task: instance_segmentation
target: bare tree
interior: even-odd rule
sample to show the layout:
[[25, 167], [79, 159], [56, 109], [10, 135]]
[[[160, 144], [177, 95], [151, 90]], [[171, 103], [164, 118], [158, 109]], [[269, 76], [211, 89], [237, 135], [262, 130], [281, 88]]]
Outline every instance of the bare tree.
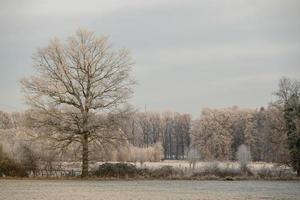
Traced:
[[251, 160], [251, 155], [250, 151], [246, 145], [243, 144], [239, 146], [236, 154], [237, 159], [240, 165], [241, 171], [244, 173], [248, 172], [247, 171], [247, 165]]
[[0, 111], [0, 129], [7, 129], [12, 128], [13, 124], [12, 125], [12, 121], [8, 113], [2, 112], [4, 111]]
[[199, 162], [201, 158], [199, 151], [199, 147], [196, 146], [198, 145], [191, 145], [187, 154], [187, 159], [189, 163], [190, 169], [192, 169], [192, 171], [194, 171], [196, 166], [197, 162]]
[[277, 102], [278, 106], [282, 108], [284, 114], [283, 114], [286, 126], [287, 134], [287, 141], [290, 157], [290, 162], [293, 168], [297, 172], [297, 176], [300, 176], [300, 119], [300, 80], [296, 79], [290, 79], [285, 77], [280, 80], [279, 85], [279, 90], [275, 93], [278, 99]]
[[47, 136], [57, 142], [57, 147], [65, 148], [74, 142], [79, 142], [82, 147], [82, 177], [88, 176], [89, 148], [89, 143], [94, 142], [101, 145], [114, 139], [122, 138], [121, 133], [117, 137], [114, 133], [120, 133], [120, 130], [117, 126], [113, 126], [114, 131], [107, 130], [118, 120], [116, 116], [128, 110], [127, 100], [132, 94], [132, 86], [134, 82], [130, 75], [132, 65], [132, 61], [128, 51], [124, 50], [114, 51], [111, 48], [106, 37], [97, 37], [91, 32], [83, 30], [79, 30], [64, 43], [61, 42], [57, 39], [51, 40], [48, 46], [39, 50], [33, 59], [37, 74], [21, 81], [27, 100], [33, 111], [31, 117], [33, 123], [39, 127], [47, 128]]
[[26, 171], [29, 173], [30, 173], [32, 172], [35, 176], [38, 169], [38, 162], [39, 158], [36, 152], [34, 152], [30, 145], [25, 143], [19, 147], [19, 151], [21, 158], [21, 163]]
[[296, 80], [293, 80], [287, 77], [282, 77], [279, 81], [279, 85], [278, 83], [279, 88], [278, 91], [277, 91], [273, 94], [278, 97], [277, 102], [276, 100], [275, 105], [282, 105], [288, 102], [289, 99], [294, 95], [299, 96], [300, 94], [300, 81], [295, 79]]

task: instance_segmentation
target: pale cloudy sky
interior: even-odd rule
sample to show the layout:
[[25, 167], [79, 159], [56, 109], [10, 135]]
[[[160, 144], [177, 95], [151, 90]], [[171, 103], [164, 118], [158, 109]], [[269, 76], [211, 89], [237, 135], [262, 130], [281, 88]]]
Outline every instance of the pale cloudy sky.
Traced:
[[54, 35], [62, 39], [73, 33], [80, 27], [95, 31], [97, 35], [109, 35], [112, 43], [115, 48], [125, 47], [130, 49], [136, 63], [133, 73], [139, 84], [135, 88], [135, 92], [132, 103], [142, 110], [147, 103], [147, 110], [159, 111], [170, 110], [190, 113], [197, 117], [203, 107], [225, 107], [235, 105], [243, 107], [258, 107], [267, 105], [272, 99], [271, 93], [276, 90], [278, 80], [283, 76], [294, 78], [300, 78], [300, 0], [168, 0], [153, 0], [149, 1], [135, 0], [35, 0], [0, 0], [0, 110], [14, 111], [26, 108], [23, 102], [18, 80], [23, 77], [32, 74], [31, 63], [31, 57], [38, 47], [44, 47]]

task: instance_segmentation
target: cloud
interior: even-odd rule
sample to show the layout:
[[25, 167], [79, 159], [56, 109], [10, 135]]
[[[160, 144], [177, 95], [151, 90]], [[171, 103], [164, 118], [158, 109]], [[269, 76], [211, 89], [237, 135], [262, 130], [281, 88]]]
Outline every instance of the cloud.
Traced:
[[255, 0], [251, 1], [241, 0], [189, 0], [185, 1], [177, 0], [154, 0], [150, 1], [128, 0], [101, 1], [95, 0], [86, 1], [72, 0], [52, 0], [0, 1], [0, 23], [1, 27], [0, 38], [0, 92], [6, 96], [0, 99], [0, 103], [10, 105], [19, 108], [25, 108], [21, 100], [22, 95], [19, 90], [18, 79], [32, 73], [31, 64], [31, 56], [38, 48], [46, 45], [51, 37], [57, 36], [62, 39], [75, 32], [78, 27], [83, 27], [95, 31], [97, 35], [109, 35], [114, 48], [126, 47], [130, 49], [135, 60], [134, 75], [139, 83], [132, 101], [134, 105], [143, 108], [146, 103], [149, 110], [161, 110], [170, 109], [182, 112], [188, 112], [197, 115], [203, 107], [210, 107], [230, 106], [234, 104], [250, 107], [265, 105], [269, 102], [272, 91], [276, 90], [278, 79], [282, 76], [300, 77], [300, 1], [294, 0]]

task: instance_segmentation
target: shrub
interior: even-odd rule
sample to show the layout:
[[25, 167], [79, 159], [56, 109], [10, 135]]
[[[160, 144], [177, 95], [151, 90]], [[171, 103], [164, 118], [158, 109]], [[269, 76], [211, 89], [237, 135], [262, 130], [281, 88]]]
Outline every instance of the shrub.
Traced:
[[286, 167], [287, 166], [277, 165], [269, 166], [263, 165], [263, 166], [259, 168], [255, 171], [257, 176], [260, 178], [270, 178], [274, 177], [281, 178], [287, 178], [292, 177], [296, 174], [294, 174], [292, 168]]
[[234, 168], [226, 167], [224, 168], [218, 168], [217, 172], [216, 170], [216, 175], [223, 178], [226, 177], [232, 177], [241, 176], [242, 174], [240, 169], [238, 168]]
[[120, 162], [124, 162], [129, 161], [130, 152], [128, 147], [126, 146], [124, 147], [123, 147], [117, 150], [117, 155], [116, 153], [117, 157], [117, 160]]
[[2, 147], [0, 144], [0, 176], [4, 176], [2, 175], [14, 177], [18, 176], [19, 177], [23, 177], [28, 176], [25, 169], [21, 165], [10, 158], [3, 152]]
[[144, 177], [161, 178], [168, 178], [183, 175], [179, 170], [175, 169], [171, 166], [164, 166], [160, 168], [156, 169], [137, 168], [135, 165], [124, 163], [105, 163], [101, 165], [100, 165], [98, 169], [93, 173], [92, 174], [99, 177], [105, 177], [126, 178]]
[[110, 163], [105, 163], [101, 165], [100, 165], [98, 169], [93, 174], [99, 177], [115, 177], [119, 178], [130, 177], [135, 177], [138, 173], [138, 169], [134, 166], [136, 165], [121, 163], [114, 163], [116, 164]]
[[111, 160], [113, 161], [126, 162], [140, 162], [141, 166], [142, 166], [144, 162], [148, 161], [153, 162], [160, 162], [163, 157], [163, 149], [161, 143], [157, 143], [152, 146], [146, 148], [133, 146], [133, 145], [124, 146], [113, 152], [112, 151], [112, 156]]
[[140, 165], [143, 166], [143, 163], [147, 161], [148, 160], [147, 153], [147, 149], [145, 148], [140, 148], [136, 150], [136, 157], [138, 162], [140, 162]]
[[258, 170], [257, 171], [257, 176], [261, 178], [269, 178], [274, 176], [273, 170], [271, 168], [267, 167], [263, 166], [265, 167], [263, 167]]
[[240, 169], [239, 168], [235, 168], [231, 167], [228, 165], [224, 167], [220, 167], [217, 162], [212, 162], [214, 163], [210, 164], [203, 168], [203, 170], [199, 172], [193, 173], [192, 177], [193, 177], [212, 176], [224, 178], [227, 177], [234, 177], [241, 176], [242, 174]]
[[180, 171], [175, 169], [171, 166], [163, 166], [163, 167], [156, 169], [152, 170], [151, 175], [152, 177], [157, 178], [163, 178], [172, 177], [180, 175]]
[[36, 153], [31, 149], [29, 145], [24, 144], [24, 145], [21, 146], [19, 150], [21, 157], [20, 163], [21, 163], [25, 170], [29, 172], [33, 172], [35, 175], [38, 168], [38, 164], [37, 162], [39, 158], [38, 157]]
[[163, 148], [161, 143], [158, 143], [154, 144], [152, 148], [153, 148], [153, 152], [152, 150], [153, 156], [153, 160], [151, 161], [157, 162], [161, 161], [164, 155], [163, 154], [164, 149]]
[[278, 164], [275, 164], [272, 168], [274, 175], [278, 177], [293, 177], [295, 175], [292, 168], [282, 165]]

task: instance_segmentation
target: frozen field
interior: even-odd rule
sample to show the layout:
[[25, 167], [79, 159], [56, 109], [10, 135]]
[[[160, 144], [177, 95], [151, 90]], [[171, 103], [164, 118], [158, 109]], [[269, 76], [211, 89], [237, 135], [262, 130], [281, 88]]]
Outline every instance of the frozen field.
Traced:
[[48, 180], [0, 180], [0, 200], [32, 200], [36, 199], [41, 200], [114, 200], [112, 199], [123, 200], [135, 199], [144, 200], [177, 199], [217, 200], [248, 199], [246, 200], [257, 199], [274, 199], [278, 200], [289, 199], [300, 199], [300, 182], [294, 181], [236, 181], [232, 182], [222, 181], [80, 181], [62, 180], [58, 181]]

